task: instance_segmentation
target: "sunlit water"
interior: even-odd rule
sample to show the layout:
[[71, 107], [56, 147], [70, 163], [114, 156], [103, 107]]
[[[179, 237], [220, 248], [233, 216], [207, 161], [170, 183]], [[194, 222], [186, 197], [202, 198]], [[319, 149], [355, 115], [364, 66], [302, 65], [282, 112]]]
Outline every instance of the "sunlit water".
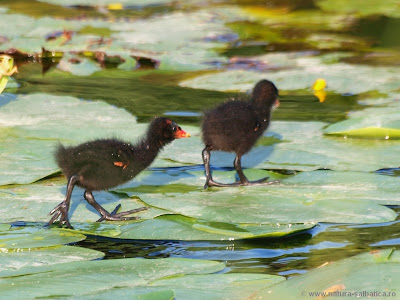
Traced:
[[[86, 247], [104, 252], [106, 255], [104, 259], [117, 259], [139, 257], [153, 259], [165, 257], [176, 257], [215, 260], [226, 263], [227, 267], [223, 272], [241, 272], [264, 273], [282, 275], [290, 277], [300, 274], [317, 267], [327, 262], [331, 262], [376, 249], [393, 248], [400, 249], [400, 215], [395, 221], [386, 223], [362, 225], [352, 224], [333, 224], [321, 223], [311, 230], [279, 239], [262, 238], [253, 240], [196, 242], [174, 241], [158, 241], [126, 240], [91, 237], [75, 245]], [[399, 216], [400, 207], [393, 207]]]
[[[376, 249], [395, 248], [400, 249], [400, 206], [390, 206], [397, 214], [396, 220], [392, 222], [373, 224], [337, 224], [321, 223], [310, 230], [282, 238], [264, 238], [249, 240], [227, 241], [161, 241], [125, 240], [95, 237], [91, 237], [75, 245], [91, 248], [105, 253], [105, 259], [119, 259], [137, 257], [152, 259], [167, 257], [175, 257], [214, 260], [224, 262], [227, 266], [223, 272], [245, 272], [274, 274], [289, 277], [295, 276], [317, 267], [327, 262], [332, 262]], [[399, 176], [399, 169], [381, 169], [377, 173], [390, 176]]]
[[[127, 240], [93, 237], [89, 237], [76, 245], [94, 249], [106, 253], [105, 259], [120, 259], [134, 257], [153, 259], [164, 257], [180, 257], [223, 261], [227, 266], [223, 272], [246, 272], [276, 274], [290, 277], [298, 275], [327, 262], [335, 261], [379, 248], [400, 248], [400, 207], [391, 207], [398, 215], [397, 220], [389, 223], [361, 225], [351, 224], [319, 224], [311, 230], [279, 239], [268, 238], [249, 240], [210, 242], [157, 241]], [[156, 114], [170, 116], [180, 123], [198, 125], [203, 110], [227, 98], [229, 94], [218, 92], [183, 88], [176, 85], [179, 80], [179, 76], [160, 74], [145, 76], [143, 80], [133, 80], [128, 73], [116, 72], [109, 75], [106, 72], [94, 78], [71, 76], [67, 75], [62, 79], [44, 75], [50, 68], [55, 67], [56, 62], [43, 60], [42, 63], [22, 62], [19, 66], [19, 93], [43, 92], [53, 94], [69, 95], [85, 99], [98, 99], [126, 109], [136, 115], [139, 122], [146, 122]], [[292, 94], [287, 92], [281, 96], [281, 108], [274, 113], [274, 120], [320, 121], [335, 122], [344, 119], [347, 112], [363, 108], [358, 101], [357, 95], [345, 94], [331, 94], [329, 101], [323, 107], [309, 91], [298, 91]], [[388, 48], [400, 46], [399, 19], [377, 16], [373, 18], [363, 18], [345, 33], [357, 37], [375, 40], [375, 47]], [[253, 41], [237, 41], [221, 53], [227, 57], [256, 55], [277, 51], [314, 51], [308, 43], [298, 42], [290, 43], [291, 37], [298, 38], [305, 29], [297, 28], [297, 30], [287, 30], [286, 35], [287, 40], [281, 43], [264, 43]], [[360, 54], [347, 58], [347, 62], [386, 65], [398, 64], [398, 59], [383, 57], [378, 61], [371, 56]], [[131, 14], [135, 16], [146, 16], [154, 13], [172, 11], [173, 7], [158, 7], [154, 6], [142, 10], [131, 7]], [[227, 66], [215, 65], [215, 68], [252, 68], [256, 71], [263, 66], [249, 64], [245, 59]], [[399, 176], [400, 172], [397, 168], [376, 171], [386, 176]], [[216, 40], [230, 42], [235, 40], [236, 35], [216, 37]], [[343, 45], [330, 51], [354, 50], [351, 45]], [[87, 16], [96, 15], [93, 11], [84, 8], [78, 8], [77, 17], [82, 9]], [[17, 6], [25, 1], [14, 1], [17, 10], [21, 11], [25, 6]], [[33, 14], [47, 14], [38, 8]], [[119, 12], [123, 17], [129, 12]], [[33, 7], [27, 7], [23, 10], [30, 11]], [[302, 1], [309, 4], [313, 1]]]

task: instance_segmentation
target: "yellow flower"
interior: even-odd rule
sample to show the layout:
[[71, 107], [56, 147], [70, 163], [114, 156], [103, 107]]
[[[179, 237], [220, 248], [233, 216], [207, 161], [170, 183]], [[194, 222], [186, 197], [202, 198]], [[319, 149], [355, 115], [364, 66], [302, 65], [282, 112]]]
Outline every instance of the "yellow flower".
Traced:
[[14, 66], [14, 61], [12, 57], [7, 55], [0, 55], [0, 78], [5, 75], [8, 76], [10, 76], [17, 72], [17, 68], [18, 67]]
[[7, 55], [0, 55], [0, 94], [4, 90], [8, 81], [9, 76], [13, 75], [17, 71], [17, 67], [15, 66], [14, 65], [14, 61], [12, 57]]
[[327, 85], [325, 80], [321, 78], [317, 78], [319, 79], [316, 79], [312, 87], [313, 91], [314, 91], [314, 95], [318, 98], [321, 103], [325, 101], [326, 97], [326, 92], [324, 89], [326, 86]]

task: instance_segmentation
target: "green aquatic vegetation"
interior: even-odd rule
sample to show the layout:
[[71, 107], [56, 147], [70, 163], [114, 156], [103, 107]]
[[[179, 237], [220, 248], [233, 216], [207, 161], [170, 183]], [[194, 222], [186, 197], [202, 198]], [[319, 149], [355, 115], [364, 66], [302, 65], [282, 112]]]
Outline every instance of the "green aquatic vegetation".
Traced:
[[[241, 224], [245, 223], [256, 224], [294, 224], [323, 222], [340, 223], [375, 223], [391, 221], [396, 218], [396, 214], [390, 209], [376, 204], [372, 201], [364, 199], [355, 200], [351, 197], [347, 198], [346, 196], [330, 198], [329, 194], [322, 197], [319, 192], [324, 188], [316, 185], [311, 193], [305, 193], [309, 186], [303, 188], [287, 186], [279, 189], [265, 187], [261, 188], [228, 189], [221, 191], [190, 192], [189, 194], [172, 193], [166, 194], [162, 197], [157, 194], [144, 194], [138, 195], [146, 204], [186, 216], [212, 222], [235, 223]], [[370, 215], [370, 211], [374, 211], [374, 215]], [[286, 194], [281, 193], [287, 190]]]
[[[230, 8], [219, 8], [212, 13], [207, 10], [201, 10], [187, 13], [179, 12], [142, 19], [136, 19], [126, 22], [122, 19], [114, 22], [98, 19], [76, 20], [63, 20], [47, 17], [35, 18], [20, 14], [12, 14], [0, 11], [0, 26], [7, 26], [11, 29], [4, 33], [5, 42], [0, 44], [0, 51], [6, 52], [14, 48], [27, 57], [34, 56], [41, 56], [43, 51], [70, 53], [90, 53], [107, 57], [119, 56], [123, 58], [126, 54], [132, 57], [144, 57], [159, 62], [159, 69], [186, 70], [198, 70], [211, 69], [214, 65], [226, 62], [225, 58], [220, 56], [215, 49], [223, 47], [226, 43], [218, 38], [234, 34], [224, 25], [226, 20], [235, 18], [239, 13], [238, 9]], [[88, 28], [97, 28], [96, 32], [84, 30]], [[101, 34], [100, 28], [106, 28], [105, 35]], [[219, 14], [220, 18], [215, 18], [215, 14]], [[168, 29], [174, 27], [173, 31]], [[69, 71], [68, 67], [63, 69]]]
[[[83, 99], [102, 100], [110, 104], [123, 108], [143, 121], [148, 121], [156, 115], [161, 115], [171, 111], [184, 111], [201, 112], [206, 107], [210, 107], [219, 101], [223, 101], [232, 94], [221, 92], [194, 89], [176, 86], [176, 82], [194, 74], [170, 71], [156, 70], [146, 70], [133, 72], [111, 69], [104, 70], [85, 77], [72, 75], [58, 70], [51, 70], [43, 76], [37, 65], [31, 64], [20, 70], [22, 82], [26, 83], [18, 91], [27, 94], [43, 92], [43, 85], [47, 93], [51, 94], [71, 96]], [[180, 117], [174, 116], [174, 120]], [[192, 117], [189, 121], [193, 122]]]
[[311, 223], [305, 224], [245, 224], [217, 222], [209, 222], [179, 215], [164, 215], [153, 219], [121, 226], [121, 234], [118, 238], [125, 239], [178, 240], [197, 241], [205, 240], [206, 241], [229, 241], [245, 239], [250, 239], [268, 237], [281, 237], [313, 228], [316, 224]]
[[[67, 263], [75, 261], [87, 261], [104, 258], [104, 253], [97, 251], [85, 248], [73, 246], [60, 246], [35, 249], [21, 249], [17, 252], [13, 251], [4, 252], [0, 251], [0, 258], [2, 262], [2, 268], [0, 271], [0, 278], [4, 278], [8, 277], [17, 276], [20, 274], [24, 274], [35, 273], [35, 268], [42, 266], [46, 266]], [[35, 236], [31, 235], [33, 239]]]
[[[102, 102], [92, 102], [84, 101], [71, 97], [54, 96], [46, 94], [20, 95], [16, 100], [10, 102], [0, 107], [0, 137], [2, 141], [0, 149], [0, 160], [3, 171], [0, 175], [0, 184], [25, 183], [31, 182], [55, 173], [58, 169], [53, 159], [53, 151], [59, 141], [68, 144], [80, 142], [98, 137], [111, 136], [118, 134], [119, 137], [133, 140], [145, 131], [145, 126], [137, 124], [135, 118], [123, 109], [116, 108]], [[132, 131], [134, 125], [136, 130]], [[29, 164], [25, 163], [29, 159]]]
[[[32, 1], [6, 1], [0, 2], [0, 52], [11, 51], [20, 71], [8, 81], [7, 92], [0, 95], [0, 225], [1, 295], [8, 298], [68, 298], [108, 299], [112, 297], [139, 299], [237, 299], [282, 297], [299, 298], [302, 291], [366, 291], [371, 286], [387, 291], [396, 291], [399, 283], [396, 276], [398, 253], [389, 249], [332, 263], [286, 281], [282, 276], [229, 273], [231, 266], [211, 261], [172, 259], [125, 259], [100, 261], [104, 253], [67, 245], [83, 240], [88, 234], [124, 243], [123, 239], [174, 241], [230, 241], [229, 246], [244, 245], [244, 251], [275, 241], [280, 250], [286, 250], [288, 240], [298, 243], [295, 233], [308, 239], [299, 246], [311, 254], [302, 268], [321, 265], [327, 257], [336, 260], [368, 247], [384, 247], [398, 243], [396, 239], [368, 244], [354, 227], [365, 226], [367, 233], [380, 241], [390, 235], [386, 231], [383, 238], [377, 238], [384, 228], [395, 230], [396, 210], [389, 207], [398, 204], [398, 177], [378, 175], [376, 169], [399, 167], [398, 76], [396, 47], [398, 43], [398, 6], [395, 2], [325, 0], [272, 1], [268, 7], [259, 1], [217, 1], [124, 0], [114, 4], [111, 0], [69, 2], [54, 0]], [[65, 198], [66, 183], [53, 160], [53, 150], [58, 141], [70, 145], [96, 138], [114, 136], [133, 142], [145, 132], [147, 123], [156, 115], [170, 116], [193, 136], [189, 139], [176, 141], [162, 152], [152, 166], [130, 182], [111, 191], [96, 192], [96, 198], [108, 211], [121, 203], [123, 210], [147, 206], [150, 210], [138, 213], [140, 220], [120, 222], [95, 222], [99, 217], [83, 198], [81, 188], [76, 188], [72, 197], [71, 220], [75, 230], [44, 226], [49, 220], [48, 212]], [[241, 98], [262, 77], [274, 81], [280, 90], [281, 107], [273, 113], [270, 129], [243, 159], [244, 171], [250, 180], [267, 176], [281, 183], [267, 186], [204, 190], [201, 151], [204, 147], [199, 126], [202, 112], [238, 93]], [[216, 152], [211, 162], [215, 179], [222, 182], [232, 182], [237, 174], [232, 169], [233, 154]], [[317, 77], [327, 81], [325, 102], [319, 102], [310, 88]], [[357, 225], [318, 225], [318, 222], [348, 223]], [[254, 257], [261, 264], [272, 265], [269, 259]], [[283, 256], [276, 262], [286, 264], [291, 256]], [[274, 266], [274, 273], [289, 267]]]
[[[133, 299], [142, 299], [141, 294], [151, 298], [151, 293], [163, 291], [161, 295], [167, 295], [171, 296], [169, 288], [151, 288], [152, 283], [158, 280], [174, 277], [211, 274], [220, 271], [226, 266], [222, 263], [211, 261], [174, 258], [151, 260], [147, 259], [133, 258], [133, 259], [86, 261], [79, 261], [61, 264], [42, 266], [27, 269], [27, 273], [14, 277], [2, 278], [0, 285], [3, 296], [13, 298], [17, 295], [26, 299], [42, 297], [82, 297], [91, 296], [98, 299], [98, 293], [105, 293], [123, 289], [135, 289], [132, 295]], [[267, 275], [265, 280], [270, 281]], [[131, 290], [128, 295], [131, 299]], [[40, 285], [36, 284], [39, 280]], [[89, 286], [88, 281], [92, 282]]]
[[68, 232], [55, 228], [51, 230], [37, 226], [32, 227], [10, 228], [1, 231], [0, 240], [0, 248], [1, 252], [9, 252], [30, 251], [30, 249], [52, 247], [84, 240], [86, 237], [81, 234], [73, 232]]
[[274, 297], [289, 299], [295, 298], [303, 296], [318, 297], [314, 292], [319, 292], [332, 293], [336, 292], [336, 297], [341, 295], [350, 295], [365, 298], [375, 297], [373, 292], [394, 296], [399, 292], [400, 278], [397, 276], [400, 260], [399, 252], [392, 249], [385, 249], [383, 250], [376, 250], [332, 263], [328, 262], [320, 267], [310, 271], [302, 275], [264, 290], [256, 294], [258, 299], [270, 299]]
[[[400, 139], [400, 117], [398, 110], [400, 106], [397, 101], [393, 101], [385, 106], [371, 107], [361, 111], [356, 111], [349, 113], [349, 117], [347, 120], [333, 124], [324, 129], [324, 134], [329, 135], [342, 136], [351, 138], [352, 137], [370, 139], [382, 139], [386, 140], [393, 139]], [[394, 97], [398, 98], [399, 94]]]
[[334, 12], [343, 14], [370, 15], [375, 15], [379, 14], [396, 17], [400, 17], [400, 9], [397, 2], [394, 0], [384, 1], [384, 2], [377, 0], [358, 0], [349, 2], [345, 0], [321, 0], [317, 2], [318, 6], [325, 11]]
[[[327, 91], [332, 91], [342, 94], [358, 94], [376, 90], [387, 93], [394, 92], [398, 89], [397, 81], [400, 80], [400, 76], [397, 71], [397, 67], [379, 67], [363, 65], [355, 65], [341, 62], [333, 64], [324, 64], [324, 56], [317, 56], [306, 53], [290, 53], [285, 55], [267, 54], [257, 59], [268, 64], [275, 64], [288, 67], [282, 70], [258, 72], [243, 70], [227, 70], [213, 74], [209, 74], [201, 75], [197, 77], [182, 81], [180, 85], [186, 87], [222, 91], [245, 91], [251, 88], [254, 83], [263, 78], [267, 78], [275, 83], [279, 90], [289, 91], [294, 90], [310, 89], [314, 81], [318, 78], [324, 78], [328, 86]], [[370, 74], [374, 74], [375, 78], [380, 78], [380, 80], [371, 80]], [[353, 78], [357, 78], [356, 83]], [[329, 54], [328, 58], [333, 57]], [[276, 63], [275, 59], [279, 59]]]

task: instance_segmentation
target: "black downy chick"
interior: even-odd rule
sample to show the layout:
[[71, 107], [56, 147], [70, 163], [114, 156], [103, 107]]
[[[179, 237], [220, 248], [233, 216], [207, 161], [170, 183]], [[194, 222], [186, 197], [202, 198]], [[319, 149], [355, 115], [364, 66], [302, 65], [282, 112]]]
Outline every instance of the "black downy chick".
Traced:
[[122, 184], [132, 179], [152, 163], [162, 148], [176, 139], [190, 137], [190, 135], [184, 131], [175, 123], [168, 119], [159, 117], [153, 119], [143, 139], [137, 143], [133, 144], [115, 139], [100, 139], [91, 141], [72, 147], [64, 147], [60, 143], [55, 153], [55, 158], [64, 175], [68, 178], [67, 190], [65, 199], [50, 212], [51, 218], [49, 225], [53, 224], [60, 217], [60, 226], [64, 225], [69, 228], [72, 228], [68, 218], [71, 194], [75, 185], [85, 189], [84, 197], [102, 216], [98, 221], [108, 220], [114, 221], [138, 219], [138, 217], [124, 217], [124, 216], [148, 209], [144, 207], [124, 212], [118, 213], [119, 205], [110, 213], [95, 201], [92, 191], [105, 190]]
[[[228, 101], [205, 113], [203, 119], [202, 125], [203, 139], [205, 146], [202, 154], [206, 175], [206, 182], [204, 188], [211, 186], [225, 187], [234, 186], [269, 184], [265, 182], [268, 178], [264, 178], [256, 181], [250, 182], [244, 174], [241, 165], [241, 157], [250, 150], [267, 129], [269, 125], [272, 110], [279, 106], [279, 94], [278, 90], [272, 82], [267, 80], [261, 80], [254, 87], [251, 98], [247, 101], [238, 100]], [[237, 155], [234, 161], [234, 167], [239, 177], [239, 181], [234, 183], [229, 184], [219, 183], [214, 181], [210, 170], [210, 151], [220, 151], [233, 152]]]

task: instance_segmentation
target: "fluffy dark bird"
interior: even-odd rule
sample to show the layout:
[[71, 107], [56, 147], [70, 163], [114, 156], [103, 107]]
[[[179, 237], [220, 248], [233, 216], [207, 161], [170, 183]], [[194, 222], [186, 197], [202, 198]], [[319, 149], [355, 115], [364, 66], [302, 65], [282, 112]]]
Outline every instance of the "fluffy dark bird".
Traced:
[[55, 158], [64, 175], [68, 178], [67, 190], [65, 199], [49, 213], [53, 216], [49, 222], [49, 226], [60, 219], [60, 224], [72, 229], [68, 216], [71, 194], [75, 185], [85, 189], [84, 197], [102, 216], [98, 221], [108, 220], [114, 221], [138, 219], [138, 217], [124, 217], [127, 215], [148, 209], [146, 207], [118, 213], [119, 205], [110, 213], [95, 201], [92, 191], [105, 190], [122, 184], [132, 179], [152, 163], [162, 148], [176, 139], [190, 137], [190, 135], [184, 131], [175, 123], [169, 119], [157, 117], [153, 119], [143, 139], [136, 144], [132, 144], [115, 139], [100, 139], [88, 142], [72, 147], [65, 147], [60, 144], [55, 153]]
[[[267, 80], [261, 80], [254, 87], [250, 100], [236, 100], [228, 101], [205, 113], [203, 119], [202, 125], [203, 139], [205, 146], [202, 154], [206, 175], [206, 182], [204, 188], [211, 186], [225, 187], [232, 186], [253, 185], [266, 184], [268, 177], [255, 181], [249, 181], [244, 174], [241, 165], [241, 157], [250, 150], [267, 129], [269, 125], [272, 110], [279, 106], [279, 94], [278, 90], [272, 82]], [[210, 169], [210, 158], [212, 150], [219, 151], [234, 152], [236, 155], [234, 162], [234, 167], [239, 177], [239, 181], [234, 183], [229, 184], [219, 183], [214, 181]]]

